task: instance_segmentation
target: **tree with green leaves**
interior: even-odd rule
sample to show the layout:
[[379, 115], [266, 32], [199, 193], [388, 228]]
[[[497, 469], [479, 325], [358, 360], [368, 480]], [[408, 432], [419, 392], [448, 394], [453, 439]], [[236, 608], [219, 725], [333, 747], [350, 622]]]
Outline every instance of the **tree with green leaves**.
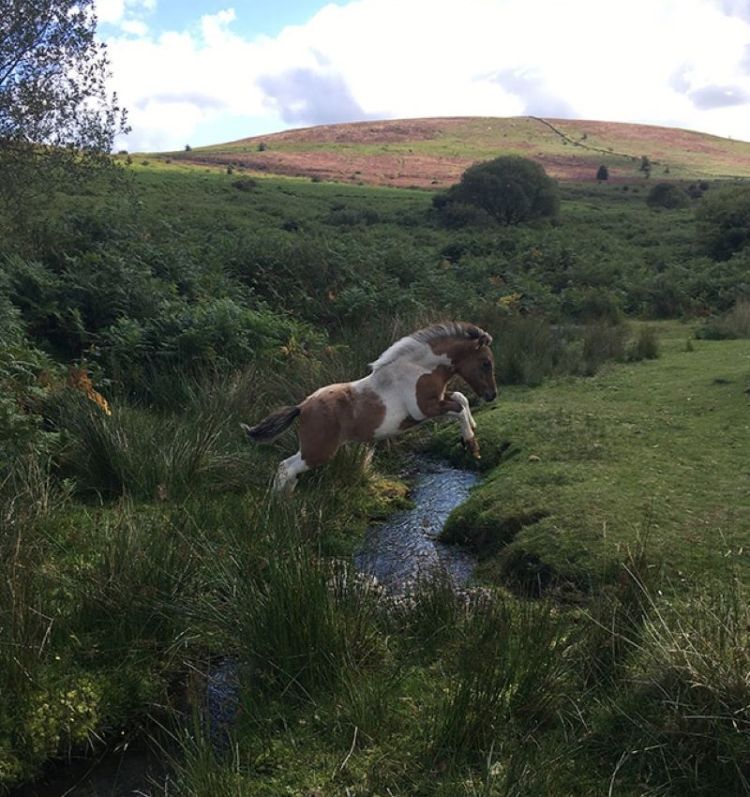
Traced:
[[654, 208], [658, 207], [672, 210], [687, 207], [689, 204], [689, 197], [686, 191], [678, 184], [665, 182], [661, 182], [653, 186], [648, 195], [646, 201], [649, 206]]
[[441, 211], [449, 215], [454, 206], [471, 206], [477, 208], [500, 224], [511, 225], [535, 219], [556, 217], [559, 207], [557, 184], [546, 173], [543, 167], [534, 161], [518, 156], [501, 156], [491, 161], [475, 164], [465, 171], [460, 182], [444, 193], [436, 196], [432, 203]]
[[727, 260], [735, 254], [750, 247], [750, 185], [727, 185], [704, 196], [696, 212], [698, 224], [699, 241], [708, 254], [718, 260]]
[[110, 153], [116, 135], [127, 131], [125, 114], [106, 87], [109, 70], [106, 47], [95, 39], [96, 19], [93, 0], [0, 0], [0, 200], [6, 212], [18, 218], [27, 213], [34, 200], [49, 194], [57, 188], [89, 177], [111, 167]]

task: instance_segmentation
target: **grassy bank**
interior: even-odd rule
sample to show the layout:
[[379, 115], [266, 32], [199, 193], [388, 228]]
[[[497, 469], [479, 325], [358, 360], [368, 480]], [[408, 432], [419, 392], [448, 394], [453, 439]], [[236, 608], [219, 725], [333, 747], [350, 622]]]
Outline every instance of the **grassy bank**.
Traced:
[[[676, 585], [700, 585], [713, 578], [723, 582], [735, 573], [746, 583], [750, 574], [750, 477], [746, 464], [750, 347], [746, 340], [717, 342], [691, 340], [691, 328], [678, 324], [657, 325], [661, 358], [606, 368], [590, 379], [562, 379], [535, 390], [510, 387], [496, 407], [479, 415], [484, 456], [489, 470], [483, 484], [450, 520], [444, 536], [474, 545], [485, 559], [483, 574], [499, 583], [511, 582], [521, 589], [543, 589], [553, 584], [584, 591], [617, 575], [617, 562], [640, 541], [647, 545], [650, 557], [664, 566], [664, 577]], [[449, 448], [454, 444], [446, 430], [441, 437]]]

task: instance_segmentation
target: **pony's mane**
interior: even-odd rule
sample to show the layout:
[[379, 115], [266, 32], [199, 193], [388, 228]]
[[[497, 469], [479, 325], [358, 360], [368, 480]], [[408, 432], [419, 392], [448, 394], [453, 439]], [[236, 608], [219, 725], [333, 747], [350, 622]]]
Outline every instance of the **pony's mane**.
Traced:
[[475, 325], [463, 322], [442, 322], [416, 331], [398, 340], [382, 353], [374, 362], [370, 363], [370, 368], [373, 373], [384, 366], [404, 357], [416, 355], [422, 351], [423, 345], [448, 338], [454, 338], [472, 340], [478, 340], [484, 338], [487, 345], [491, 343], [492, 339], [490, 335]]

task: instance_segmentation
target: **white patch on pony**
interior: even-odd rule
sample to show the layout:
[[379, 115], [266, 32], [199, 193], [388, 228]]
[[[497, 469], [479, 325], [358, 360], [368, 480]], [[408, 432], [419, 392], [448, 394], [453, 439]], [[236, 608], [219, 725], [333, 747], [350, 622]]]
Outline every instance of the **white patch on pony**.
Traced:
[[469, 401], [463, 393], [457, 391], [452, 393], [450, 397], [462, 405], [462, 412], [466, 417], [469, 426], [472, 431], [476, 430], [477, 426], [476, 422], [471, 412]]
[[307, 471], [310, 469], [302, 457], [301, 452], [299, 452], [284, 460], [279, 464], [273, 484], [274, 491], [278, 492], [287, 491], [292, 492], [296, 485], [298, 475]]
[[386, 351], [375, 363], [371, 364], [373, 371], [369, 376], [352, 383], [353, 389], [358, 392], [366, 390], [374, 391], [383, 403], [385, 408], [385, 417], [374, 433], [376, 440], [392, 436], [401, 431], [401, 424], [408, 417], [420, 422], [426, 417], [419, 407], [417, 400], [417, 382], [422, 375], [432, 373], [439, 365], [451, 365], [451, 359], [445, 354], [436, 354], [430, 346], [409, 336], [400, 340]]
[[470, 411], [468, 400], [461, 392], [453, 392], [450, 397], [459, 403], [462, 408], [460, 412], [448, 412], [447, 415], [458, 418], [461, 429], [462, 439], [467, 440], [474, 438], [474, 431], [476, 424]]

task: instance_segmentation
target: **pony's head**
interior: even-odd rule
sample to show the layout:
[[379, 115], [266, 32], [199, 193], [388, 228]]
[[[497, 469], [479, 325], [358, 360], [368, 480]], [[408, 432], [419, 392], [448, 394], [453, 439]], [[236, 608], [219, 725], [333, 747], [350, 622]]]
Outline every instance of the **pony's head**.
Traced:
[[491, 349], [492, 337], [479, 327], [467, 326], [466, 331], [466, 340], [453, 357], [453, 365], [456, 371], [480, 397], [487, 401], [493, 401], [497, 395], [497, 390], [494, 371], [494, 359]]

